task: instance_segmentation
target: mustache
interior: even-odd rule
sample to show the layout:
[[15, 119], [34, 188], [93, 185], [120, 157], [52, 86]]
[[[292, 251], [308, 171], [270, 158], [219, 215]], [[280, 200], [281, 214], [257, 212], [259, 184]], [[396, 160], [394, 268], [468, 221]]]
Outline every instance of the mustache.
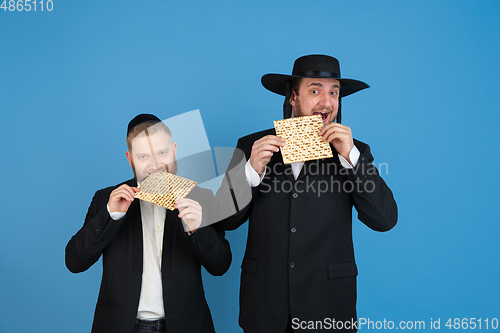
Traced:
[[316, 111], [318, 112], [322, 111], [333, 112], [333, 108], [331, 107], [325, 107], [320, 106], [313, 108], [312, 112]]

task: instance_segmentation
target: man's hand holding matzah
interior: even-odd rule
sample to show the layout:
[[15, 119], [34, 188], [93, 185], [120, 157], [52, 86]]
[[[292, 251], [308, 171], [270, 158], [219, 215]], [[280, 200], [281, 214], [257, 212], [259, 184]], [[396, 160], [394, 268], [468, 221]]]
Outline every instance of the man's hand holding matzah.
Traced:
[[325, 141], [332, 144], [339, 154], [343, 157], [352, 165], [352, 163], [349, 158], [349, 154], [353, 148], [354, 144], [352, 135], [350, 127], [340, 124], [333, 122], [321, 128], [319, 134], [322, 138]]
[[179, 210], [180, 214], [178, 215], [182, 220], [187, 228], [186, 227], [186, 232], [194, 233], [198, 229], [201, 224], [202, 220], [202, 208], [200, 204], [196, 201], [192, 200], [188, 198], [183, 198], [175, 202], [175, 207]]
[[254, 142], [251, 153], [250, 159], [250, 163], [253, 169], [260, 175], [263, 173], [265, 167], [268, 163], [274, 153], [279, 151], [279, 148], [284, 146], [284, 140], [277, 136], [272, 135], [268, 135]]
[[123, 184], [111, 192], [108, 202], [109, 212], [120, 212], [125, 213], [128, 209], [134, 198], [135, 193], [139, 192], [139, 189], [135, 187], [131, 187], [125, 184]]

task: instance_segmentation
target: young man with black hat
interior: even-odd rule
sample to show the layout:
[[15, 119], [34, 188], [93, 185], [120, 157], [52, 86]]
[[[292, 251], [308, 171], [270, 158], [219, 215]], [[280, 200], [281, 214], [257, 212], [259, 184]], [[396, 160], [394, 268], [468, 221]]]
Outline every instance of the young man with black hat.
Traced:
[[[305, 330], [322, 331], [357, 331], [356, 296], [356, 278], [358, 271], [355, 261], [352, 238], [352, 206], [356, 208], [360, 220], [373, 230], [386, 231], [394, 227], [397, 221], [397, 207], [391, 191], [382, 179], [374, 165], [369, 146], [353, 138], [349, 127], [341, 124], [341, 98], [369, 87], [365, 82], [340, 77], [340, 64], [336, 58], [323, 55], [310, 55], [296, 59], [292, 75], [270, 74], [262, 76], [263, 87], [285, 97], [283, 109], [285, 118], [315, 115], [321, 115], [324, 123], [318, 134], [331, 145], [334, 157], [320, 160], [284, 164], [279, 149], [285, 142], [271, 129], [252, 134], [239, 139], [237, 146], [246, 156], [245, 177], [251, 188], [251, 202], [244, 207], [237, 207], [238, 213], [223, 221], [225, 230], [233, 230], [249, 219], [247, 244], [242, 266], [240, 293], [240, 325], [246, 333], [279, 333]], [[231, 188], [235, 204], [241, 195], [250, 196], [240, 189]], [[238, 179], [228, 179], [227, 184], [238, 183]]]
[[166, 171], [175, 173], [177, 144], [173, 142], [170, 129], [154, 115], [140, 114], [129, 123], [127, 134], [128, 151], [126, 155], [135, 177], [118, 185], [97, 191], [90, 205], [83, 227], [71, 239], [66, 248], [66, 265], [71, 272], [76, 273], [87, 270], [103, 255], [103, 275], [93, 323], [92, 332], [112, 333], [137, 332], [194, 332], [203, 333], [214, 332], [211, 315], [205, 298], [201, 277], [201, 264], [213, 275], [223, 275], [231, 264], [231, 251], [223, 232], [210, 223], [210, 208], [213, 203], [213, 195], [211, 191], [195, 187], [186, 198], [176, 201], [176, 210], [172, 211], [148, 202], [134, 199], [138, 184], [151, 173]]

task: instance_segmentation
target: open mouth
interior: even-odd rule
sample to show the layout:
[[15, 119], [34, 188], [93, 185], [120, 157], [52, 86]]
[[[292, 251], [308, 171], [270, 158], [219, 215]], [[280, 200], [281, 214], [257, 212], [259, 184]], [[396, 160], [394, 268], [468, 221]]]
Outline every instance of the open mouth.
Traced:
[[323, 122], [325, 122], [329, 116], [331, 112], [327, 111], [315, 111], [314, 110], [313, 115], [320, 115], [322, 118]]

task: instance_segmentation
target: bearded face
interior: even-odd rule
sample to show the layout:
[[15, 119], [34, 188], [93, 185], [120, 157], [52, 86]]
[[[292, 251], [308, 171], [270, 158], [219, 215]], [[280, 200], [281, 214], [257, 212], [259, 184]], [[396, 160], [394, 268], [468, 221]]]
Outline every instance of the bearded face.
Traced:
[[172, 142], [171, 136], [167, 133], [161, 130], [151, 134], [146, 131], [140, 133], [132, 142], [132, 148], [130, 152], [127, 152], [127, 157], [132, 168], [136, 179], [139, 183], [150, 174], [165, 171], [175, 174], [177, 171], [176, 152], [177, 148], [177, 144]]

